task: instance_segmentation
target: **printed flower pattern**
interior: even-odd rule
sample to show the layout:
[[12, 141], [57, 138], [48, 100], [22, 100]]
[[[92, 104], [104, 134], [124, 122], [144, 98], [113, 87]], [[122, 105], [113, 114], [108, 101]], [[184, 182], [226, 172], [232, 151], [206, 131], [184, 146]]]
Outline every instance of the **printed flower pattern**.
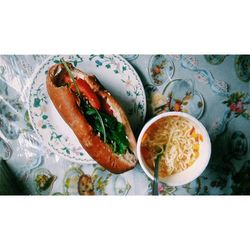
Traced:
[[[177, 187], [169, 187], [163, 183], [159, 183], [159, 189], [160, 195], [184, 195], [233, 194], [237, 195], [250, 194], [249, 181], [250, 166], [249, 135], [248, 131], [250, 116], [250, 101], [248, 85], [249, 81], [249, 56], [231, 56], [211, 55], [207, 56], [181, 55], [169, 55], [165, 56], [174, 64], [158, 64], [151, 72], [155, 78], [161, 80], [163, 70], [167, 68], [172, 80], [185, 76], [195, 81], [195, 87], [203, 94], [206, 105], [203, 118], [204, 125], [211, 129], [210, 134], [213, 139], [213, 154], [209, 165], [204, 173], [194, 181], [183, 186]], [[121, 175], [112, 174], [97, 164], [78, 164], [65, 160], [57, 155], [56, 151], [41, 147], [41, 142], [36, 141], [32, 124], [28, 110], [28, 103], [23, 102], [25, 94], [17, 92], [23, 89], [29, 89], [30, 75], [39, 64], [44, 62], [47, 56], [0, 56], [0, 128], [4, 138], [0, 137], [0, 146], [4, 151], [0, 155], [6, 159], [21, 182], [26, 186], [28, 191], [33, 194], [56, 195], [78, 195], [84, 192], [83, 188], [87, 188], [91, 184], [96, 195], [115, 195], [152, 194], [152, 182], [145, 175], [139, 166], [132, 171]], [[137, 88], [134, 80], [127, 74], [130, 64], [120, 62], [115, 56], [103, 55], [91, 55], [83, 57], [78, 55], [73, 55], [68, 58], [75, 67], [79, 66], [86, 60], [92, 62], [96, 68], [108, 70], [114, 75], [118, 76], [124, 88], [124, 95], [130, 97], [132, 105], [128, 112], [135, 116], [140, 116], [144, 111], [145, 104], [141, 101], [141, 91]], [[163, 90], [169, 81], [153, 85], [149, 75], [148, 68], [146, 73], [140, 64], [144, 59], [147, 64], [151, 58], [141, 55], [131, 62], [140, 72], [147, 95], [147, 100], [149, 109], [153, 106], [152, 113], [147, 117], [149, 118], [161, 112], [172, 111], [185, 111], [190, 98], [189, 91], [179, 98], [172, 93], [167, 96], [163, 96]], [[30, 103], [34, 109], [37, 120], [36, 126], [43, 130], [50, 129], [49, 140], [67, 155], [74, 154], [78, 155], [82, 154], [82, 148], [70, 144], [67, 136], [55, 130], [48, 114], [47, 106], [48, 100], [44, 92], [44, 81], [40, 81]], [[221, 68], [225, 70], [231, 59], [230, 71], [235, 73], [234, 79], [226, 78], [226, 75], [215, 73], [214, 69]], [[7, 79], [13, 79], [22, 85], [15, 93], [13, 87]], [[87, 176], [88, 184], [83, 182], [83, 176]], [[61, 63], [56, 56], [53, 63]], [[24, 166], [20, 170], [21, 162], [25, 162]], [[12, 145], [19, 145], [19, 151]], [[79, 183], [82, 184], [81, 188], [79, 193]]]
[[232, 115], [235, 117], [243, 116], [244, 117], [248, 119], [250, 119], [250, 110], [246, 108], [248, 107], [246, 106], [250, 104], [250, 98], [248, 94], [243, 92], [234, 92], [236, 93], [232, 93], [227, 100], [223, 101], [223, 104], [226, 104], [229, 109], [228, 117], [229, 119]]

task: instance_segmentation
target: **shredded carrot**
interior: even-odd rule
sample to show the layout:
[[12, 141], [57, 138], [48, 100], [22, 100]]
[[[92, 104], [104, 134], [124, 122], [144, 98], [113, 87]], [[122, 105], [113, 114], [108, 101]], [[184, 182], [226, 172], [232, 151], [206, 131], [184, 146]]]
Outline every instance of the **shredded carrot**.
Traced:
[[195, 152], [194, 154], [196, 159], [197, 158], [199, 157], [199, 152]]
[[198, 134], [194, 132], [193, 132], [191, 136], [197, 141], [198, 141]]
[[145, 133], [142, 138], [141, 142], [143, 143], [148, 136], [147, 133]]
[[199, 135], [199, 138], [202, 143], [203, 141], [203, 137], [200, 133]]
[[193, 147], [194, 152], [195, 151], [198, 151], [199, 149], [199, 144], [195, 144]]
[[190, 135], [192, 135], [192, 133], [193, 133], [195, 128], [193, 126], [190, 132]]

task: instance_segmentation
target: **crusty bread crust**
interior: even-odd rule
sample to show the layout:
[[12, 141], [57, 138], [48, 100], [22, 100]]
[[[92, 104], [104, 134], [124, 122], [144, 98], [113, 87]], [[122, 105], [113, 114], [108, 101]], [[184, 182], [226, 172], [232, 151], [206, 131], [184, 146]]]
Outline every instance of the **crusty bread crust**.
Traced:
[[75, 97], [67, 86], [58, 86], [55, 81], [57, 73], [65, 67], [61, 64], [56, 64], [49, 69], [46, 83], [48, 93], [54, 105], [61, 116], [74, 132], [80, 143], [90, 156], [102, 166], [111, 172], [116, 174], [125, 172], [133, 168], [137, 162], [135, 154], [136, 146], [136, 141], [125, 113], [116, 100], [111, 95], [98, 81], [95, 76], [90, 76], [70, 65], [73, 74], [85, 80], [99, 97], [110, 103], [113, 110], [116, 109], [121, 122], [125, 126], [125, 130], [130, 144], [130, 150], [134, 153], [129, 153], [129, 157], [124, 157], [120, 155], [113, 153], [111, 147], [103, 142], [98, 135], [95, 134], [92, 127], [88, 123], [84, 116], [80, 111]]

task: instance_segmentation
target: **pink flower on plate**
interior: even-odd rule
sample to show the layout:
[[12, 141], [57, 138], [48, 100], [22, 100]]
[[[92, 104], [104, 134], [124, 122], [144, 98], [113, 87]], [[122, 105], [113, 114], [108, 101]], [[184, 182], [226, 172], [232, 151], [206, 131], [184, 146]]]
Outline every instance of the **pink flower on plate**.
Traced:
[[121, 79], [122, 81], [125, 85], [125, 86], [129, 88], [129, 87], [133, 87], [133, 83], [131, 79], [130, 80], [130, 76], [127, 76], [129, 77], [125, 80]]
[[42, 120], [39, 120], [37, 123], [38, 127], [40, 127], [41, 128], [43, 124]]
[[41, 108], [41, 112], [43, 113], [47, 111], [47, 109], [45, 105], [42, 105]]

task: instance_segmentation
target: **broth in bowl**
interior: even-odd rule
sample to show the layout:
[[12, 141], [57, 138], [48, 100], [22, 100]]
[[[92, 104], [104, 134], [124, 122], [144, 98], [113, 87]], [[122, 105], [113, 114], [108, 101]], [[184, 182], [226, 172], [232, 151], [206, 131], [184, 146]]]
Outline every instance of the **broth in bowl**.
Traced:
[[193, 164], [199, 156], [199, 152], [200, 144], [203, 140], [202, 135], [198, 133], [193, 124], [186, 119], [182, 117], [176, 116], [169, 116], [160, 119], [149, 127], [142, 138], [141, 145], [141, 153], [147, 165], [153, 170], [154, 168], [154, 163], [156, 156], [159, 151], [164, 150], [163, 154], [159, 163], [159, 173], [160, 177], [166, 177], [180, 172], [188, 168], [193, 165]]

